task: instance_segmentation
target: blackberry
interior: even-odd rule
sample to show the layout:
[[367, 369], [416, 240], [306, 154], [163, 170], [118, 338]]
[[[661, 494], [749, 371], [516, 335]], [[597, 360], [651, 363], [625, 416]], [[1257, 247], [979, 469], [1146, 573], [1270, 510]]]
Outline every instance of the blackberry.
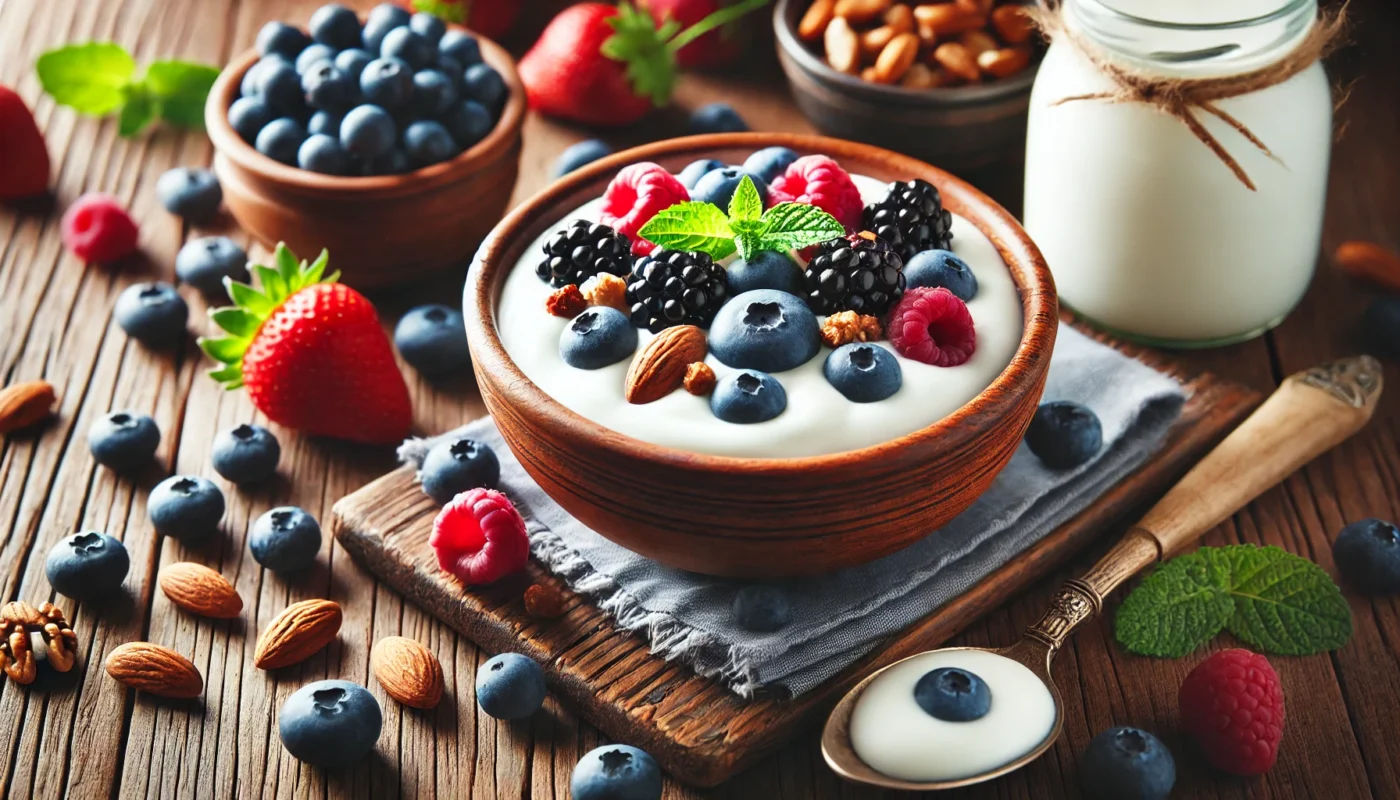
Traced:
[[906, 262], [917, 253], [934, 249], [949, 250], [951, 245], [951, 214], [943, 208], [940, 195], [936, 187], [924, 180], [918, 179], [903, 183], [895, 182], [890, 184], [885, 199], [863, 208], [863, 226], [889, 243]]
[[708, 329], [719, 309], [728, 298], [727, 275], [723, 267], [715, 264], [710, 255], [702, 252], [675, 251], [660, 249], [636, 261], [628, 280], [625, 297], [631, 309], [630, 320], [634, 326], [647, 329], [654, 333], [675, 325], [689, 324]]
[[558, 232], [543, 245], [546, 258], [536, 267], [537, 276], [557, 289], [571, 284], [579, 287], [588, 279], [600, 273], [608, 273], [621, 277], [627, 275], [631, 265], [630, 243], [627, 237], [610, 227], [580, 219], [575, 221], [567, 228]]
[[805, 279], [808, 304], [815, 313], [827, 315], [846, 310], [881, 317], [903, 295], [906, 281], [901, 257], [889, 243], [867, 231], [829, 240], [818, 245], [818, 252], [806, 266]]

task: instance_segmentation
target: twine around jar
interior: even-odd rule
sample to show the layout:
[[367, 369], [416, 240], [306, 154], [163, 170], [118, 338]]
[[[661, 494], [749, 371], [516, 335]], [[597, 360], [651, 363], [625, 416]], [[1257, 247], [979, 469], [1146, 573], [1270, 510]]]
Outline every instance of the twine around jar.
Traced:
[[1117, 63], [1101, 48], [1064, 24], [1062, 7], [1054, 0], [1037, 0], [1037, 7], [1026, 7], [1026, 12], [1049, 40], [1069, 43], [1115, 85], [1112, 90], [1064, 97], [1051, 104], [1056, 105], [1078, 101], [1100, 100], [1111, 103], [1142, 103], [1178, 119], [1252, 192], [1258, 188], [1236, 159], [1196, 116], [1196, 110], [1212, 115], [1226, 123], [1262, 153], [1278, 162], [1277, 156], [1246, 125], [1218, 106], [1218, 101], [1247, 94], [1285, 82], [1318, 61], [1340, 43], [1346, 15], [1345, 6], [1335, 12], [1322, 14], [1295, 48], [1279, 60], [1262, 68], [1236, 75], [1205, 78], [1160, 77]]

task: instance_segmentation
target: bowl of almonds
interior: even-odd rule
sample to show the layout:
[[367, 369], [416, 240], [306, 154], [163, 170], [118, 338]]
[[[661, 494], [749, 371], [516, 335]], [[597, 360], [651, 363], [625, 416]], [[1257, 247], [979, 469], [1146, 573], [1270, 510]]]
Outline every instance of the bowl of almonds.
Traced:
[[1022, 3], [1009, 0], [945, 0], [938, 2], [903, 2], [899, 0], [779, 0], [774, 11], [779, 57], [800, 109], [824, 133], [893, 149], [954, 171], [980, 167], [1017, 157], [1023, 147], [1029, 97], [1041, 45]]

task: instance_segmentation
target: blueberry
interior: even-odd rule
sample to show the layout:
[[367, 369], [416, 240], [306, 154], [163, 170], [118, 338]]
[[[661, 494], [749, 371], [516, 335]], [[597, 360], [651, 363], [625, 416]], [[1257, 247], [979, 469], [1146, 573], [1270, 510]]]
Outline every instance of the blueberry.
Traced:
[[701, 107], [692, 112], [689, 119], [689, 133], [696, 134], [744, 132], [749, 130], [748, 125], [733, 107], [724, 103], [713, 103]]
[[397, 136], [397, 128], [392, 117], [383, 108], [373, 105], [361, 105], [348, 112], [341, 123], [339, 134], [341, 144], [351, 155], [361, 158], [372, 159], [387, 155], [393, 147]]
[[172, 285], [160, 282], [135, 284], [122, 291], [116, 302], [113, 315], [119, 326], [132, 338], [150, 347], [170, 347], [185, 339], [189, 311], [187, 305]]
[[252, 65], [244, 74], [240, 82], [240, 97], [261, 97], [261, 82], [264, 70], [275, 64], [283, 64], [290, 65], [291, 61], [281, 55], [273, 54], [261, 58]]
[[798, 297], [784, 292], [765, 289], [745, 292], [734, 297], [720, 309], [711, 326], [710, 349], [721, 362], [732, 367], [778, 372], [794, 369], [814, 357], [821, 349], [820, 330], [816, 318], [805, 302]]
[[691, 192], [691, 199], [698, 202], [708, 202], [726, 212], [733, 196], [744, 177], [750, 177], [764, 206], [768, 204], [768, 186], [762, 179], [749, 175], [739, 167], [724, 167], [706, 174], [698, 180]]
[[281, 452], [280, 444], [273, 434], [261, 426], [242, 424], [234, 428], [220, 432], [213, 442], [211, 454], [212, 466], [224, 478], [236, 484], [243, 485], [256, 484], [267, 480], [275, 475]]
[[359, 84], [329, 62], [321, 62], [302, 76], [302, 86], [306, 103], [311, 108], [326, 111], [343, 111], [355, 105], [359, 98]]
[[590, 370], [599, 369], [632, 357], [638, 344], [637, 332], [626, 315], [614, 308], [600, 306], [586, 309], [566, 325], [560, 339], [559, 350], [561, 358], [573, 368]]
[[381, 58], [373, 61], [366, 65], [360, 76], [360, 89], [365, 102], [384, 109], [393, 110], [405, 105], [412, 96], [414, 85], [411, 69], [401, 60]]
[[217, 486], [206, 478], [189, 476], [173, 476], [161, 482], [152, 490], [148, 499], [148, 513], [155, 528], [161, 534], [183, 540], [195, 541], [203, 539], [215, 533], [225, 510], [224, 496]]
[[1400, 592], [1400, 530], [1392, 523], [1372, 518], [1347, 525], [1339, 534], [1333, 546], [1333, 556], [1339, 570], [1346, 580], [1361, 592], [1368, 594], [1390, 594]]
[[228, 114], [229, 123], [243, 140], [251, 144], [255, 141], [259, 131], [274, 118], [274, 114], [260, 96], [240, 97], [231, 105]]
[[205, 295], [211, 297], [226, 298], [223, 278], [245, 282], [249, 280], [246, 252], [229, 238], [220, 236], [191, 239], [181, 248], [175, 260], [175, 270], [180, 281], [192, 286]]
[[265, 513], [255, 520], [249, 531], [248, 544], [254, 559], [262, 566], [275, 572], [284, 573], [300, 572], [311, 567], [322, 544], [321, 529], [316, 519], [302, 509], [288, 506], [275, 508]]
[[429, 376], [441, 376], [469, 369], [471, 362], [462, 313], [455, 309], [442, 305], [426, 305], [411, 309], [395, 326], [394, 343], [402, 357], [419, 372]]
[[296, 27], [277, 21], [269, 21], [261, 28], [256, 38], [256, 48], [260, 55], [278, 54], [288, 59], [294, 59], [310, 43], [307, 35]]
[[334, 66], [358, 85], [359, 78], [365, 67], [374, 60], [375, 56], [366, 50], [359, 48], [350, 48], [342, 51], [336, 55], [333, 61]]
[[678, 179], [687, 190], [692, 190], [701, 178], [713, 171], [725, 168], [725, 163], [712, 159], [702, 159], [690, 163], [677, 175]]
[[477, 673], [476, 682], [477, 701], [482, 710], [493, 718], [507, 720], [523, 719], [532, 715], [542, 706], [546, 693], [545, 675], [539, 664], [527, 657], [516, 653], [503, 653], [490, 659], [481, 666]]
[[1067, 401], [1058, 401], [1040, 404], [1024, 437], [1032, 452], [1050, 469], [1068, 469], [1081, 465], [1098, 453], [1102, 446], [1102, 427], [1099, 419], [1093, 411], [1083, 405]]
[[311, 117], [307, 125], [308, 135], [323, 134], [338, 138], [340, 126], [344, 117], [344, 113], [329, 111], [317, 111]]
[[789, 148], [777, 146], [773, 146], [755, 152], [746, 159], [742, 166], [743, 170], [771, 184], [775, 179], [784, 174], [788, 167], [800, 157], [797, 152]]
[[553, 169], [553, 176], [557, 178], [572, 172], [588, 164], [612, 154], [613, 150], [606, 142], [598, 139], [587, 139], [570, 146], [556, 160]]
[[498, 110], [506, 98], [507, 88], [501, 75], [493, 68], [485, 64], [473, 64], [465, 69], [463, 76], [463, 95], [466, 99], [475, 100], [490, 110]]
[[116, 471], [129, 471], [148, 464], [153, 457], [161, 439], [160, 431], [153, 419], [149, 416], [126, 411], [115, 411], [100, 418], [89, 428], [88, 445], [94, 459], [100, 464]]
[[452, 29], [444, 33], [438, 43], [439, 54], [448, 56], [464, 68], [482, 62], [479, 43], [476, 38], [462, 30]]
[[792, 618], [791, 604], [787, 593], [774, 587], [759, 585], [750, 585], [742, 588], [736, 592], [732, 604], [732, 616], [735, 623], [745, 630], [764, 633], [776, 631], [788, 625]]
[[832, 351], [825, 361], [823, 372], [828, 382], [850, 401], [860, 403], [876, 402], [889, 398], [899, 391], [902, 385], [902, 368], [893, 353], [881, 346], [871, 343], [854, 342], [842, 346]]
[[785, 253], [770, 250], [757, 252], [752, 260], [737, 258], [727, 267], [729, 290], [736, 295], [753, 290], [766, 289], [788, 293], [799, 297], [806, 292], [802, 269]]
[[627, 745], [615, 744], [596, 748], [582, 757], [572, 771], [570, 786], [572, 800], [659, 800], [662, 795], [662, 774], [654, 758], [644, 751]]
[[914, 688], [914, 700], [925, 712], [938, 719], [951, 722], [968, 722], [984, 717], [990, 709], [992, 700], [991, 690], [983, 679], [970, 671], [951, 667], [932, 669], [920, 678]]
[[436, 47], [447, 30], [445, 22], [441, 18], [426, 12], [419, 12], [412, 15], [408, 24], [409, 28], [416, 33], [432, 46]]
[[452, 82], [453, 87], [459, 94], [464, 86], [463, 72], [465, 68], [455, 59], [440, 53], [436, 56], [433, 65], [429, 68], [447, 75]]
[[1087, 797], [1105, 800], [1163, 800], [1169, 796], [1176, 777], [1174, 759], [1164, 744], [1150, 733], [1136, 728], [1121, 726], [1106, 730], [1093, 738], [1081, 758], [1080, 773], [1082, 787]]
[[419, 168], [446, 161], [457, 155], [460, 151], [453, 137], [441, 123], [431, 120], [414, 122], [408, 126], [403, 135], [403, 144], [413, 167]]
[[334, 59], [338, 54], [336, 50], [318, 42], [307, 47], [295, 60], [295, 71], [299, 74], [304, 74], [322, 63], [329, 63], [333, 65]]
[[158, 180], [156, 187], [157, 198], [169, 212], [196, 224], [209, 221], [217, 214], [222, 198], [222, 191], [218, 180], [212, 171], [206, 169], [179, 167], [165, 171]]
[[500, 473], [499, 461], [493, 449], [487, 444], [468, 438], [459, 438], [438, 443], [429, 452], [423, 462], [420, 472], [423, 491], [440, 505], [445, 505], [460, 493], [475, 488], [495, 489], [498, 484]]
[[715, 416], [724, 421], [739, 424], [749, 424], [763, 422], [779, 416], [785, 409], [787, 400], [785, 391], [781, 384], [770, 375], [754, 370], [743, 370], [730, 373], [719, 379], [710, 400], [711, 409]]
[[366, 160], [362, 162], [362, 174], [370, 176], [403, 174], [412, 171], [408, 156], [402, 147], [394, 146], [390, 152], [380, 157]]
[[376, 55], [379, 51], [384, 37], [389, 31], [409, 24], [410, 18], [409, 12], [397, 5], [390, 3], [382, 3], [371, 10], [368, 15], [363, 30], [363, 44], [366, 50]]
[[343, 175], [348, 168], [349, 157], [337, 138], [324, 134], [312, 134], [303, 142], [298, 151], [297, 165], [305, 170], [332, 175]]
[[257, 78], [257, 93], [264, 101], [273, 113], [280, 116], [297, 116], [305, 110], [299, 73], [291, 65], [280, 61], [274, 61], [260, 68]]
[[75, 599], [84, 600], [102, 596], [120, 587], [129, 570], [130, 558], [122, 542], [105, 533], [89, 531], [72, 535], [55, 544], [46, 557], [45, 570], [50, 583], [55, 591]]
[[1383, 296], [1375, 299], [1366, 309], [1363, 316], [1363, 329], [1371, 345], [1381, 355], [1393, 358], [1400, 358], [1400, 296]]
[[944, 287], [964, 302], [971, 301], [978, 291], [978, 283], [975, 276], [965, 261], [949, 251], [936, 249], [917, 253], [905, 263], [906, 290], [919, 287], [935, 288]]
[[476, 144], [486, 137], [494, 127], [495, 122], [490, 111], [478, 102], [467, 100], [457, 102], [444, 116], [443, 121], [459, 146], [465, 150]]
[[382, 728], [382, 713], [378, 703], [370, 692], [360, 685], [345, 680], [323, 680], [307, 684], [290, 695], [281, 708], [278, 721], [279, 736], [286, 750], [294, 757], [313, 766], [336, 768], [347, 767], [355, 763], [372, 751]]
[[339, 50], [360, 46], [362, 40], [360, 22], [354, 11], [344, 6], [332, 3], [319, 7], [311, 16], [308, 27], [313, 40]]
[[258, 135], [255, 144], [257, 151], [279, 162], [295, 166], [297, 162], [298, 151], [302, 143], [306, 138], [306, 131], [300, 123], [289, 117], [282, 117], [267, 124]]
[[413, 70], [423, 69], [432, 63], [436, 49], [431, 42], [407, 26], [390, 30], [382, 39], [379, 51], [380, 58], [393, 58], [403, 61]]
[[410, 105], [413, 111], [427, 117], [437, 117], [443, 114], [456, 104], [458, 97], [455, 83], [447, 74], [431, 69], [423, 69], [412, 76], [413, 87]]

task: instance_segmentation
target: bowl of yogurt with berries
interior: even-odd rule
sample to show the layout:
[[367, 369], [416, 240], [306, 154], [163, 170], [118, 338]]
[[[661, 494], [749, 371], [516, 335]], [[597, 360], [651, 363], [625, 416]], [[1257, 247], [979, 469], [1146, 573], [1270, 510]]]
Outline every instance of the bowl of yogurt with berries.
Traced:
[[768, 134], [727, 134], [667, 141], [617, 154], [559, 180], [508, 216], [485, 241], [469, 274], [464, 302], [478, 381], [488, 408], [522, 465], [560, 505], [601, 534], [666, 564], [711, 574], [773, 577], [821, 572], [878, 558], [926, 535], [977, 499], [1012, 455], [1041, 395], [1057, 320], [1053, 283], [1037, 250], [1009, 214], [970, 186], [924, 163], [868, 146], [828, 138]]

